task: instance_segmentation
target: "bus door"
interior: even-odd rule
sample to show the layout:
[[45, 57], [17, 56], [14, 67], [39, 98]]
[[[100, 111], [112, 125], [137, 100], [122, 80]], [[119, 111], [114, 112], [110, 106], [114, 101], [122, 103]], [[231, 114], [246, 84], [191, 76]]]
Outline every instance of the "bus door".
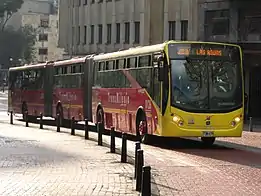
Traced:
[[53, 100], [53, 94], [54, 76], [54, 71], [53, 66], [48, 66], [47, 64], [46, 69], [43, 70], [44, 86], [44, 115], [47, 116], [52, 116], [52, 112], [53, 106], [52, 108]]
[[155, 119], [160, 129], [161, 131], [162, 129], [162, 123], [163, 125], [162, 118], [166, 112], [169, 94], [169, 84], [168, 69], [167, 64], [164, 60], [164, 59], [160, 57], [157, 61], [158, 62], [154, 62], [153, 81], [153, 99], [159, 109], [159, 113], [157, 119]]

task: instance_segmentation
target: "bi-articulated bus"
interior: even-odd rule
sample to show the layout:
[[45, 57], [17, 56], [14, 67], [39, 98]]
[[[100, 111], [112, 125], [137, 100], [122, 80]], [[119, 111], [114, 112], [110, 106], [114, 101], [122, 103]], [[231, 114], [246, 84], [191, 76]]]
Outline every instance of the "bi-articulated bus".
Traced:
[[[95, 123], [101, 122], [107, 128], [114, 126], [117, 131], [133, 134], [146, 141], [148, 135], [156, 135], [166, 137], [200, 137], [205, 144], [213, 144], [216, 137], [240, 137], [243, 129], [244, 99], [242, 60], [242, 52], [239, 46], [225, 43], [203, 42], [187, 42], [168, 41], [162, 44], [133, 48], [117, 52], [95, 55], [43, 64], [18, 67], [9, 69], [10, 79], [10, 110], [20, 114], [27, 110], [30, 115], [39, 115], [39, 112], [43, 112], [45, 116], [54, 116], [58, 113], [65, 119], [70, 119], [73, 115], [78, 122], [85, 118]], [[33, 73], [34, 79], [30, 81], [31, 76], [27, 79], [26, 73]], [[40, 82], [36, 83], [38, 77]]]

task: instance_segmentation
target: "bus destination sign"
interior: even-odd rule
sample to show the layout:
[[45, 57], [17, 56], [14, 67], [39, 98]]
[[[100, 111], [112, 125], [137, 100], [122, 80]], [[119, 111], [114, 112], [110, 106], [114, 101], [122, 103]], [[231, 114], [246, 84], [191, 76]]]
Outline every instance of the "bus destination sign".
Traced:
[[195, 49], [185, 48], [177, 48], [177, 54], [183, 56], [197, 55], [198, 56], [223, 56], [223, 51], [219, 49], [201, 49], [193, 48]]
[[196, 58], [225, 59], [231, 59], [236, 57], [239, 58], [239, 48], [237, 47], [225, 45], [213, 44], [204, 44], [195, 43], [191, 44], [169, 44], [168, 50], [169, 52], [169, 57], [173, 59], [178, 58], [192, 57]]

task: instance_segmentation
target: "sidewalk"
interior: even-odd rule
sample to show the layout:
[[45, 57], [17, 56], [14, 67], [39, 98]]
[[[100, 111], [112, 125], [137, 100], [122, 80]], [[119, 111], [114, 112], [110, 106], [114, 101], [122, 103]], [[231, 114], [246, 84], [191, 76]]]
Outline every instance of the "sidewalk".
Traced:
[[254, 132], [244, 131], [241, 138], [218, 138], [216, 142], [219, 144], [224, 145], [230, 147], [232, 147], [243, 150], [247, 150], [258, 153], [261, 153], [261, 132]]
[[[259, 183], [261, 179], [261, 158], [258, 154], [251, 152], [233, 149], [165, 149], [155, 147], [148, 145], [142, 145], [142, 149], [144, 150], [144, 156], [145, 164], [151, 166], [152, 178], [152, 191], [153, 195], [172, 196], [170, 195], [189, 196], [229, 195], [233, 196], [244, 195], [252, 195], [257, 196], [261, 195], [261, 184]], [[128, 153], [128, 161], [133, 163], [134, 159], [134, 155], [135, 143], [131, 141], [127, 141]], [[103, 146], [109, 146], [110, 142], [110, 136], [103, 136]], [[121, 147], [121, 139], [116, 137], [116, 146], [119, 154]], [[97, 133], [90, 132], [90, 139], [96, 141], [97, 141]], [[85, 132], [76, 130], [76, 133], [82, 140]], [[53, 132], [53, 137], [59, 137], [65, 134]], [[65, 128], [61, 128], [61, 131], [69, 134], [70, 130]], [[45, 128], [55, 131], [56, 127], [49, 127], [45, 126]], [[39, 125], [30, 124], [30, 126], [39, 127]]]
[[15, 196], [26, 195], [30, 196], [41, 195], [62, 195], [60, 196], [68, 195], [91, 196], [108, 195], [112, 196], [117, 195], [125, 195], [134, 196], [139, 194], [135, 190], [133, 175], [134, 169], [132, 165], [120, 163], [120, 155], [108, 153], [109, 149], [105, 147], [98, 146], [96, 142], [67, 134], [63, 133], [57, 133], [52, 131], [36, 129], [36, 125], [29, 124], [33, 127], [26, 128], [22, 122], [15, 121], [16, 125], [12, 125], [0, 123], [0, 196]]

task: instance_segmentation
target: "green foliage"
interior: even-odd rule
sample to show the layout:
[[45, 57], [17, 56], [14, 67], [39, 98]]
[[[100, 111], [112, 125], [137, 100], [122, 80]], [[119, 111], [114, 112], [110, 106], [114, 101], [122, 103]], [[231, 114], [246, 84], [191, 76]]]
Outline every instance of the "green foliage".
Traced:
[[18, 11], [18, 9], [20, 9], [23, 3], [23, 0], [0, 0], [0, 26], [2, 31], [3, 31], [8, 20], [10, 19], [13, 14], [14, 13]]
[[17, 59], [22, 59], [23, 63], [28, 63], [33, 61], [35, 56], [35, 50], [34, 46], [36, 41], [36, 33], [32, 26], [25, 26], [16, 31], [15, 31], [11, 29], [5, 29], [4, 31], [0, 32], [0, 64], [4, 65], [5, 69], [11, 66], [10, 62], [10, 58], [14, 59], [13, 60], [12, 65], [19, 63]]

